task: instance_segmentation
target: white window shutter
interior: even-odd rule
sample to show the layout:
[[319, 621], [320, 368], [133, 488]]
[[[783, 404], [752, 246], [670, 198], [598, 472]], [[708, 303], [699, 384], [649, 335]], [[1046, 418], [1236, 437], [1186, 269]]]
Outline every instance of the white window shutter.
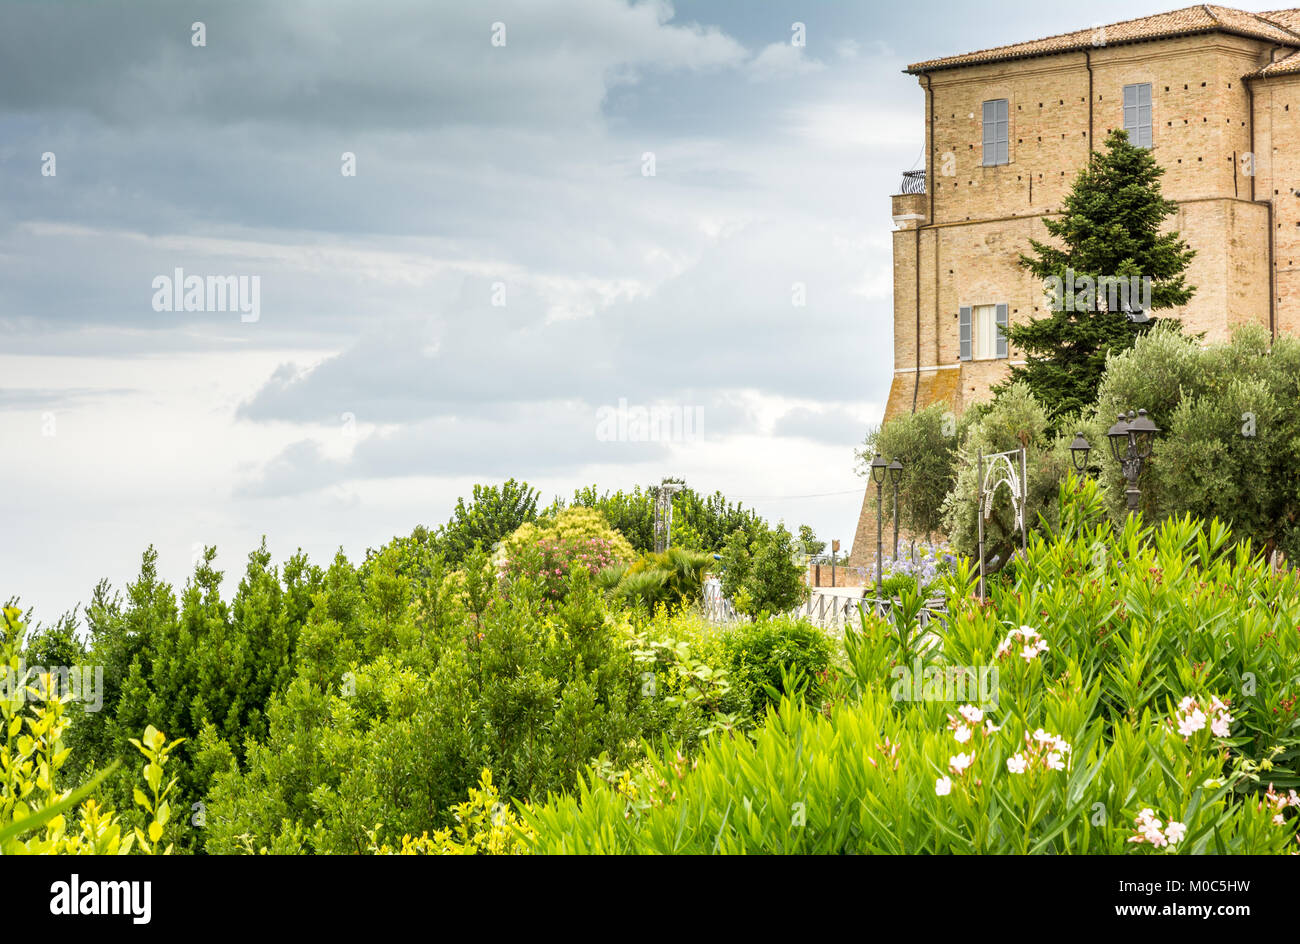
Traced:
[[972, 360], [972, 308], [968, 306], [961, 306], [959, 310], [959, 360]]

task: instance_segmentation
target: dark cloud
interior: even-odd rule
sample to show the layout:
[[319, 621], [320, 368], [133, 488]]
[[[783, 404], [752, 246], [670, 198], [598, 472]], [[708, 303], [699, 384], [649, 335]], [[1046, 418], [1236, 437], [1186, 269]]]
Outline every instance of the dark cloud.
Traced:
[[837, 405], [832, 405], [819, 409], [801, 407], [788, 411], [773, 425], [772, 434], [777, 437], [806, 439], [831, 445], [841, 445], [849, 448], [859, 446], [866, 433], [866, 426], [859, 420], [856, 412]]

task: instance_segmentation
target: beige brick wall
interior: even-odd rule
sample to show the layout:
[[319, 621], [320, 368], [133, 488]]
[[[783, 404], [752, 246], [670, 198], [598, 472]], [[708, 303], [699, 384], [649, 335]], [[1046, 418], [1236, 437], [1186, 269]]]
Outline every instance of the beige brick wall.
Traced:
[[[931, 73], [933, 127], [926, 128], [928, 194], [894, 197], [894, 316], [895, 367], [885, 419], [940, 401], [957, 413], [990, 397], [990, 387], [1003, 379], [1020, 354], [1013, 348], [1005, 360], [959, 362], [958, 307], [1005, 301], [1012, 323], [1044, 314], [1042, 287], [1016, 264], [1029, 239], [1047, 240], [1044, 217], [1055, 212], [1089, 154], [1089, 140], [1099, 148], [1110, 129], [1123, 126], [1122, 95], [1125, 84], [1152, 83], [1153, 154], [1166, 171], [1161, 184], [1166, 196], [1180, 203], [1176, 217], [1168, 221], [1197, 252], [1186, 277], [1197, 293], [1187, 307], [1169, 312], [1211, 342], [1225, 340], [1236, 325], [1270, 323], [1270, 259], [1273, 263], [1275, 332], [1300, 336], [1300, 74], [1244, 81], [1243, 77], [1267, 63], [1275, 49], [1266, 42], [1218, 34], [1094, 49], [1089, 55], [1074, 53]], [[1009, 99], [1009, 165], [982, 167], [982, 102], [1000, 97]], [[853, 547], [853, 565], [870, 566], [875, 548], [874, 490], [867, 490]], [[1089, 62], [1093, 111], [1089, 126]]]
[[[1007, 360], [963, 363], [958, 360], [958, 307], [1006, 302], [1012, 323], [1044, 314], [1041, 285], [1016, 264], [1031, 238], [1047, 240], [1043, 217], [1056, 211], [1089, 154], [1089, 60], [1092, 68], [1092, 141], [1098, 148], [1111, 128], [1122, 127], [1122, 91], [1125, 84], [1151, 82], [1154, 154], [1166, 171], [1161, 187], [1181, 207], [1169, 222], [1198, 253], [1187, 274], [1198, 293], [1185, 309], [1167, 312], [1181, 317], [1189, 330], [1206, 332], [1207, 340], [1222, 340], [1236, 324], [1268, 321], [1268, 208], [1253, 201], [1247, 159], [1251, 138], [1248, 91], [1241, 77], [1268, 61], [1270, 44], [1239, 37], [1212, 35], [1094, 49], [1089, 56], [1076, 53], [941, 71], [930, 76], [934, 126], [927, 129], [927, 172], [933, 195], [895, 198], [894, 331], [896, 369], [914, 369], [919, 348], [922, 367], [955, 367], [949, 382], [921, 379], [918, 406], [945, 399], [958, 411], [989, 396], [988, 386], [1001, 380], [1020, 354], [1013, 347]], [[1300, 184], [1300, 134], [1300, 76], [1257, 83], [1255, 135], [1261, 153], [1267, 124], [1269, 157], [1255, 162], [1269, 164], [1267, 190], [1262, 175], [1255, 182], [1260, 200], [1273, 188], [1283, 195]], [[1279, 299], [1293, 300], [1300, 287], [1300, 198], [1293, 193], [1276, 218]], [[999, 98], [1009, 99], [1009, 165], [982, 167], [982, 102]], [[910, 372], [893, 382], [886, 416], [910, 410], [916, 381]], [[1300, 331], [1299, 303], [1279, 303], [1278, 329]], [[899, 219], [920, 214], [925, 220]]]
[[1256, 143], [1256, 194], [1259, 199], [1272, 199], [1274, 207], [1273, 231], [1276, 273], [1276, 329], [1279, 334], [1300, 335], [1300, 197], [1295, 196], [1300, 184], [1300, 75], [1287, 75], [1255, 82], [1254, 108]]

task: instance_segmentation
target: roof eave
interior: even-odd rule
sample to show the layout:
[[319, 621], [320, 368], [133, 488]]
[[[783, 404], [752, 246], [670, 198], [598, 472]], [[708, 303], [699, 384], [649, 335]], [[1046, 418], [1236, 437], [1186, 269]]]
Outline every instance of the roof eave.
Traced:
[[[1050, 56], [1075, 54], [1087, 52], [1088, 46], [1045, 51], [1037, 51], [992, 57], [973, 61], [959, 62], [949, 62], [943, 59], [913, 64], [901, 71], [905, 74], [920, 75], [934, 72], [988, 65]], [[1221, 26], [1187, 30], [1162, 36], [1144, 37], [1107, 42], [1106, 47], [1164, 41], [1214, 33], [1223, 33], [1280, 45], [1289, 45], [1300, 49], [1300, 39], [1291, 44], [1286, 44], [1277, 40], [1253, 35], [1244, 31]]]

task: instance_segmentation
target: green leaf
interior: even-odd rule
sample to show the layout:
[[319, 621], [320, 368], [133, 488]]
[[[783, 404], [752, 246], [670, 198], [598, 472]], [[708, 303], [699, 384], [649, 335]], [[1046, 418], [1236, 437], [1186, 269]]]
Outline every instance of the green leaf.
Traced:
[[115, 762], [93, 777], [90, 781], [61, 800], [43, 808], [28, 816], [0, 827], [0, 849], [7, 842], [60, 816], [79, 805], [83, 800], [93, 794], [103, 780], [116, 769], [119, 763]]

